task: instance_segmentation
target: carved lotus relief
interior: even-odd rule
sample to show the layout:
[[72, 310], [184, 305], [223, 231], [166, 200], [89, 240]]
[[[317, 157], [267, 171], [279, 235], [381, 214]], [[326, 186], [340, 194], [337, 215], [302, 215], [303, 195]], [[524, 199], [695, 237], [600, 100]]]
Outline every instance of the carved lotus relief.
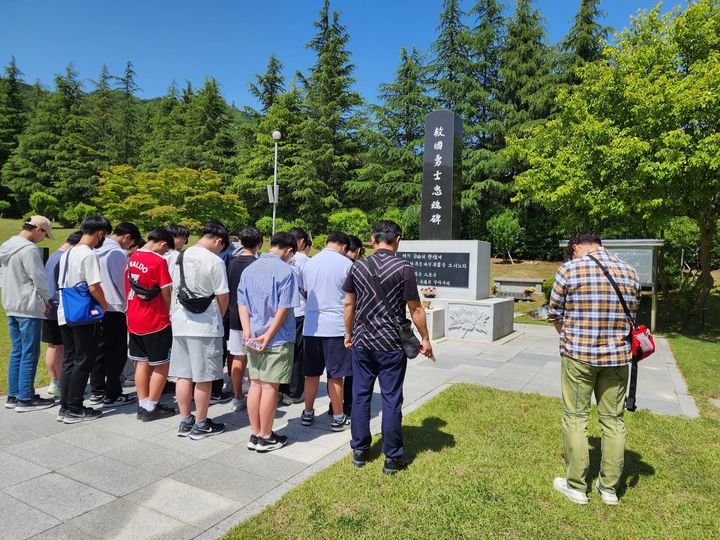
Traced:
[[490, 317], [486, 312], [477, 309], [460, 306], [451, 306], [449, 313], [449, 331], [453, 331], [462, 333], [461, 337], [465, 338], [469, 335], [479, 336], [488, 334], [487, 327]]

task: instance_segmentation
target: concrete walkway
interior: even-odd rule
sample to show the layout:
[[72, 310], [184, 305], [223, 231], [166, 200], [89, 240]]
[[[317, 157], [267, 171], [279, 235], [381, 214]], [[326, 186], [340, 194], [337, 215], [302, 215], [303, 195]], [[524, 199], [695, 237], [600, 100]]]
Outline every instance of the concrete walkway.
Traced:
[[[250, 433], [246, 413], [231, 413], [229, 404], [211, 406], [211, 417], [227, 423], [227, 433], [197, 442], [176, 436], [177, 418], [147, 423], [136, 421], [134, 405], [105, 413], [103, 417], [87, 424], [67, 425], [54, 421], [58, 408], [23, 414], [0, 408], [0, 520], [3, 539], [28, 538], [217, 538], [239, 522], [250, 517], [308, 477], [348, 454], [350, 432], [334, 433], [329, 430], [329, 416], [320, 414], [311, 428], [302, 427], [298, 421], [302, 405], [280, 408], [276, 426], [291, 439], [288, 447], [262, 456], [244, 448]], [[437, 363], [419, 358], [410, 362], [405, 385], [405, 412], [413, 410], [454, 382], [469, 382], [503, 389], [559, 396], [559, 361], [556, 335], [551, 327], [516, 324], [516, 332], [493, 345], [446, 340], [435, 343]], [[697, 411], [666, 343], [661, 337], [657, 354], [641, 364], [638, 401], [640, 407], [666, 414], [697, 416]], [[322, 395], [315, 408], [318, 413], [327, 411], [328, 398]], [[379, 431], [379, 417], [374, 418], [374, 432]]]

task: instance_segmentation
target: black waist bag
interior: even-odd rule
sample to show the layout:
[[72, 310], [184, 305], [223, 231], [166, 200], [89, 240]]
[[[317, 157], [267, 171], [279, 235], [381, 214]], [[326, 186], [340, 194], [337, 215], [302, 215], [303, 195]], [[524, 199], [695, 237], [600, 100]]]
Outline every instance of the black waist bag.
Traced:
[[178, 300], [183, 307], [192, 313], [197, 314], [204, 313], [208, 308], [216, 296], [213, 294], [209, 296], [200, 296], [196, 294], [188, 288], [185, 280], [183, 260], [184, 252], [180, 252], [177, 263], [180, 268], [180, 284], [177, 296]]
[[161, 293], [161, 288], [156, 284], [151, 288], [147, 288], [141, 285], [135, 280], [130, 276], [129, 281], [131, 289], [135, 292], [135, 295], [139, 298], [144, 301], [150, 301], [157, 297]]

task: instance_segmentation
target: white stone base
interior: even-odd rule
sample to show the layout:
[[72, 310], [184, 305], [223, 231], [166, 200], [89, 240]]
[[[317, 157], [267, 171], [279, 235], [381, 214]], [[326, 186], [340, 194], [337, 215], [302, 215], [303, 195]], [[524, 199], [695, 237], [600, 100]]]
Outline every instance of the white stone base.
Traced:
[[491, 298], [482, 300], [442, 299], [433, 299], [433, 305], [444, 306], [445, 330], [445, 337], [482, 342], [491, 342], [500, 339], [513, 332], [513, 318], [514, 302], [511, 298]]

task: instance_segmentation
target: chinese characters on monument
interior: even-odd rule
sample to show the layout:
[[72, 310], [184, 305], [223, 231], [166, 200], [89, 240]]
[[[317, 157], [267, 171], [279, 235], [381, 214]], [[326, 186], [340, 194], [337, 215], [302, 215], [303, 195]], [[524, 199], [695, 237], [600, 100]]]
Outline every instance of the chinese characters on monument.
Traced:
[[451, 111], [439, 110], [428, 115], [425, 129], [423, 179], [420, 233], [420, 239], [436, 240], [451, 239], [457, 236], [460, 226], [460, 214], [459, 209], [461, 182], [460, 156], [462, 140], [462, 120]]

